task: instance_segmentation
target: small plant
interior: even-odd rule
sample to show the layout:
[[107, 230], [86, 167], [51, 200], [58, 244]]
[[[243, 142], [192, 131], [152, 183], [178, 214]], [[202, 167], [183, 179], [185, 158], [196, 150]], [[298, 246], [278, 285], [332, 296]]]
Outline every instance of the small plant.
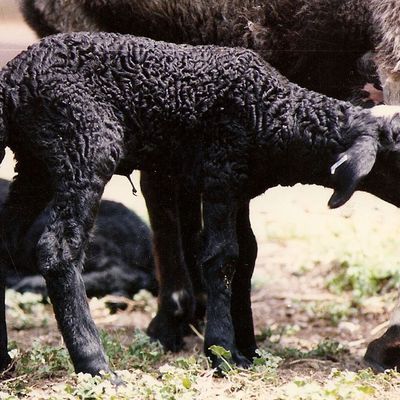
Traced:
[[29, 351], [22, 353], [17, 360], [16, 367], [17, 375], [27, 374], [31, 377], [35, 377], [38, 379], [50, 378], [64, 375], [73, 371], [72, 365], [67, 350], [62, 346], [54, 347], [40, 344], [38, 341], [34, 341], [32, 349]]
[[265, 328], [261, 330], [259, 334], [256, 335], [257, 342], [268, 340], [275, 343], [279, 343], [283, 336], [291, 336], [296, 334], [300, 329], [298, 325], [294, 324], [286, 324], [282, 325], [275, 324]]
[[339, 294], [345, 291], [351, 291], [356, 300], [365, 297], [385, 292], [394, 288], [400, 283], [400, 275], [398, 261], [393, 256], [397, 257], [397, 254], [388, 254], [383, 251], [381, 255], [371, 259], [367, 254], [357, 259], [357, 254], [353, 253], [349, 257], [343, 256], [339, 263], [335, 263], [334, 274], [328, 281], [327, 285], [328, 289], [335, 293]]
[[122, 344], [118, 337], [115, 337], [104, 331], [100, 332], [102, 342], [111, 365], [115, 369], [121, 369], [140, 368], [144, 370], [147, 370], [160, 360], [164, 352], [161, 345], [157, 342], [153, 342], [146, 334], [139, 330], [136, 330], [132, 338], [132, 343], [128, 346], [122, 345]]
[[213, 345], [209, 347], [209, 349], [212, 353], [214, 355], [219, 359], [221, 360], [221, 364], [219, 365], [219, 369], [224, 372], [228, 372], [233, 371], [236, 367], [232, 360], [232, 356], [230, 351], [223, 348], [222, 346]]
[[336, 360], [338, 356], [348, 351], [343, 345], [336, 341], [327, 339], [322, 341], [313, 349], [308, 351], [304, 351], [296, 348], [288, 347], [284, 347], [274, 344], [271, 347], [271, 351], [274, 355], [286, 360], [289, 359], [296, 359], [317, 358], [331, 360]]
[[269, 382], [274, 380], [277, 376], [278, 368], [282, 361], [281, 357], [275, 355], [265, 350], [259, 349], [255, 351], [257, 352], [257, 357], [253, 358], [253, 364], [250, 371], [257, 375], [261, 375], [264, 382]]

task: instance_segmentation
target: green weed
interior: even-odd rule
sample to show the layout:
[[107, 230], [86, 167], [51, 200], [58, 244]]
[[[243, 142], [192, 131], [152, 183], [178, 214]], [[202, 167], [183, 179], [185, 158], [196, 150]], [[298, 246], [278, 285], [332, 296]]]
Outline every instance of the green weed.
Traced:
[[133, 368], [139, 368], [143, 370], [148, 370], [153, 367], [158, 362], [159, 362], [164, 352], [161, 345], [157, 342], [153, 342], [145, 333], [139, 330], [136, 330], [131, 340], [131, 344], [128, 346], [122, 344], [118, 335], [112, 335], [104, 331], [100, 332], [101, 339], [112, 368], [121, 370]]

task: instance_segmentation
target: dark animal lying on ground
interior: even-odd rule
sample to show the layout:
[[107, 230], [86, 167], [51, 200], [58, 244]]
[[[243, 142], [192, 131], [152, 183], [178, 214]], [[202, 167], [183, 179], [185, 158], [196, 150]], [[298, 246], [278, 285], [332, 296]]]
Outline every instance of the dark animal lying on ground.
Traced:
[[[375, 76], [374, 57], [370, 53], [366, 64], [363, 54], [375, 47], [373, 38], [376, 25], [372, 23], [371, 11], [378, 0], [237, 0], [231, 1], [221, 0], [87, 0], [21, 0], [21, 9], [29, 25], [41, 36], [70, 31], [111, 31], [136, 34], [177, 43], [204, 44], [251, 47], [293, 81], [307, 87], [338, 98], [352, 98], [353, 102], [371, 105], [374, 101], [379, 102], [379, 84]], [[160, 288], [158, 313], [147, 330], [150, 336], [160, 341], [168, 350], [180, 350], [183, 345], [183, 336], [188, 322], [203, 317], [205, 308], [205, 296], [200, 273], [197, 267], [198, 234], [201, 228], [200, 196], [189, 182], [177, 181], [160, 169], [153, 171], [143, 171], [141, 185], [147, 204], [154, 235], [154, 244]], [[373, 101], [367, 103], [357, 88], [363, 88], [372, 79], [378, 89], [371, 84], [366, 86]], [[186, 295], [184, 300], [179, 301], [171, 295], [184, 291]]]
[[[131, 297], [142, 289], [146, 289], [156, 296], [157, 290], [157, 284], [154, 272], [154, 262], [152, 253], [151, 234], [146, 224], [132, 211], [120, 203], [103, 199], [100, 205], [93, 232], [89, 240], [84, 266], [83, 276], [87, 297], [102, 297], [108, 295]], [[20, 292], [32, 292], [47, 296], [47, 291], [45, 281], [41, 275], [32, 275], [37, 270], [29, 271], [30, 260], [25, 260], [20, 253], [18, 257], [12, 256], [13, 264], [7, 267], [6, 286]], [[7, 197], [10, 182], [0, 178], [0, 209]], [[47, 221], [43, 221], [43, 227], [47, 225]], [[17, 266], [14, 262], [19, 261]]]
[[[80, 272], [84, 257], [84, 251], [105, 184], [115, 172], [126, 176], [134, 169], [163, 171], [190, 183], [203, 197], [203, 229], [200, 256], [208, 297], [204, 347], [216, 367], [219, 361], [208, 352], [211, 345], [219, 345], [230, 351], [236, 364], [247, 366], [256, 351], [250, 301], [250, 281], [258, 248], [249, 223], [249, 200], [277, 184], [313, 183], [336, 188], [329, 205], [336, 208], [346, 202], [358, 187], [400, 206], [396, 182], [400, 173], [398, 169], [400, 118], [387, 119], [377, 118], [370, 112], [301, 88], [289, 82], [253, 52], [247, 50], [206, 46], [181, 46], [128, 36], [83, 33], [49, 37], [12, 60], [1, 73], [0, 140], [2, 148], [9, 146], [17, 159], [17, 174], [0, 217], [2, 266], [8, 261], [8, 251], [16, 255], [28, 236], [30, 243], [37, 243], [31, 252], [38, 270], [45, 278], [58, 323], [76, 371], [95, 373], [109, 370], [96, 328], [90, 316]], [[9, 363], [5, 316], [3, 287], [0, 314], [0, 366], [4, 368]], [[189, 291], [181, 288], [170, 296], [180, 305], [189, 297]], [[40, 222], [44, 215], [48, 224], [44, 227]]]

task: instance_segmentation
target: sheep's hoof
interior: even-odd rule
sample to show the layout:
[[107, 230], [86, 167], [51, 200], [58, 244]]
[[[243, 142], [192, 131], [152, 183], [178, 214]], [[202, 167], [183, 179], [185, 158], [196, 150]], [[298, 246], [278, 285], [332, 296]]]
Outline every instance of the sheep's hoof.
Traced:
[[233, 353], [233, 360], [236, 366], [241, 368], [245, 368], [246, 369], [251, 367], [252, 365], [252, 361], [251, 361], [246, 357], [238, 351]]
[[388, 369], [392, 369], [396, 368], [400, 371], [400, 325], [394, 325], [389, 327], [387, 331], [379, 338], [371, 342], [368, 346], [364, 359], [367, 364], [377, 372], [382, 372]]
[[97, 359], [97, 360], [93, 358], [89, 360], [81, 360], [78, 362], [74, 363], [75, 373], [87, 373], [94, 376], [105, 374], [109, 374], [113, 380], [113, 378], [115, 375], [111, 370], [107, 364], [102, 357]]
[[231, 351], [231, 359], [225, 360], [213, 354], [208, 354], [208, 357], [211, 359], [212, 367], [216, 370], [215, 373], [216, 376], [223, 376], [231, 367], [235, 366], [239, 368], [248, 369], [253, 364], [250, 360], [238, 351], [234, 350], [235, 351]]
[[186, 324], [181, 321], [169, 318], [162, 313], [158, 313], [153, 319], [150, 323], [147, 329], [147, 333], [151, 339], [155, 341], [159, 341], [166, 351], [177, 352], [183, 349], [184, 345], [183, 336], [183, 332], [186, 326]]

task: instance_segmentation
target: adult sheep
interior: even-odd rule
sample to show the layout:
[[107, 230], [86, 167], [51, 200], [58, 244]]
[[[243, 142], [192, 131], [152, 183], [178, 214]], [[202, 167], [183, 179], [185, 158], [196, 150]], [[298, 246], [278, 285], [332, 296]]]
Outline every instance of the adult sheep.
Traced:
[[[358, 60], [364, 53], [372, 48], [370, 1], [364, 0], [299, 0], [217, 0], [133, 0], [104, 1], [96, 0], [21, 0], [21, 9], [29, 25], [41, 36], [62, 32], [77, 31], [115, 31], [134, 34], [177, 43], [204, 44], [214, 44], [252, 48], [292, 80], [308, 88], [342, 99], [352, 96], [354, 87], [363, 87], [365, 80], [358, 68]], [[201, 226], [200, 215], [200, 198], [189, 182], [178, 182], [161, 171], [147, 171], [142, 174], [141, 186], [147, 203], [154, 236], [154, 243], [160, 288], [158, 312], [148, 330], [149, 335], [158, 340], [169, 350], [179, 350], [183, 345], [183, 333], [193, 317], [195, 303], [191, 287], [193, 287], [197, 303], [195, 314], [200, 319], [204, 312], [204, 293], [196, 260], [197, 238]]]
[[370, 0], [268, 0], [199, 0], [195, 2], [188, 0], [69, 0], [21, 0], [21, 10], [27, 22], [39, 36], [75, 31], [102, 31], [126, 33], [174, 43], [205, 44], [252, 48], [291, 80], [303, 86], [336, 98], [346, 99], [352, 95], [352, 91], [363, 79], [358, 70], [357, 61], [362, 55], [373, 48]]
[[[277, 184], [313, 183], [336, 188], [329, 205], [335, 208], [346, 202], [358, 187], [400, 206], [397, 190], [400, 117], [391, 119], [377, 118], [368, 110], [309, 91], [291, 83], [252, 51], [222, 47], [177, 45], [115, 34], [76, 33], [48, 38], [24, 52], [9, 63], [0, 75], [0, 140], [2, 153], [7, 145], [15, 154], [18, 172], [0, 217], [1, 246], [0, 257], [2, 267], [9, 251], [16, 255], [26, 236], [37, 240], [34, 254], [38, 269], [45, 279], [58, 323], [76, 371], [95, 374], [109, 368], [95, 327], [89, 312], [80, 271], [84, 257], [84, 251], [105, 184], [114, 173], [126, 174], [135, 169], [146, 170], [161, 169], [183, 180], [190, 180], [203, 195], [203, 241], [200, 256], [208, 295], [205, 350], [217, 367], [219, 362], [209, 351], [210, 345], [219, 345], [230, 351], [237, 365], [248, 366], [256, 350], [251, 313], [250, 282], [256, 254], [256, 242], [250, 226], [248, 208], [250, 199]], [[0, 305], [0, 367], [5, 368], [9, 362], [3, 288]], [[49, 222], [44, 228], [40, 221], [43, 217]]]

